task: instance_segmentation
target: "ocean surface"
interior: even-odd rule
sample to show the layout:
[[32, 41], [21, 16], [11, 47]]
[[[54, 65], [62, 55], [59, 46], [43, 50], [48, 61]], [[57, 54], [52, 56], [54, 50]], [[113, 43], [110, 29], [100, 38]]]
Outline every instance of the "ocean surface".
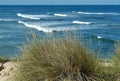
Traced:
[[0, 56], [5, 56], [10, 57], [18, 55], [21, 53], [20, 50], [20, 46], [27, 44], [25, 35], [30, 33], [31, 30], [35, 31], [40, 34], [44, 36], [55, 34], [59, 37], [63, 37], [62, 36], [64, 32], [70, 33], [72, 32], [74, 36], [78, 37], [82, 34], [83, 37], [85, 41], [83, 42], [89, 41], [90, 43], [89, 45], [85, 43], [86, 47], [90, 48], [96, 52], [99, 52], [103, 58], [108, 58], [110, 54], [114, 53], [114, 44], [119, 41], [120, 41], [120, 5], [112, 6], [114, 5], [103, 5], [99, 6], [95, 5], [93, 6], [87, 5], [77, 6], [71, 5], [72, 6], [63, 5], [59, 6], [55, 5], [53, 6], [47, 5], [41, 6], [35, 5], [37, 6], [28, 5], [30, 6], [0, 6]]

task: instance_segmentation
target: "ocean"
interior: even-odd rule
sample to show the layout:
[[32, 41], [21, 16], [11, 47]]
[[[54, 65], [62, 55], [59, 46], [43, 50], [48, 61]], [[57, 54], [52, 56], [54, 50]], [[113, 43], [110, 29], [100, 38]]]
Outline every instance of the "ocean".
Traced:
[[90, 41], [90, 43], [88, 46], [85, 42], [85, 46], [91, 49], [96, 52], [98, 52], [101, 54], [102, 58], [108, 58], [110, 54], [114, 54], [114, 44], [120, 41], [120, 5], [52, 5], [27, 5], [29, 6], [21, 5], [17, 6], [17, 5], [12, 6], [8, 5], [2, 5], [4, 6], [0, 6], [0, 56], [6, 57], [10, 57], [14, 56], [19, 55], [21, 54], [20, 47], [23, 45], [27, 44], [26, 38], [26, 34], [29, 34], [31, 30], [35, 31], [40, 34], [44, 36], [50, 35], [57, 33], [56, 36], [61, 37], [62, 37], [63, 33], [65, 32], [70, 33], [72, 32], [74, 36], [80, 37], [81, 33], [85, 41], [82, 42]]

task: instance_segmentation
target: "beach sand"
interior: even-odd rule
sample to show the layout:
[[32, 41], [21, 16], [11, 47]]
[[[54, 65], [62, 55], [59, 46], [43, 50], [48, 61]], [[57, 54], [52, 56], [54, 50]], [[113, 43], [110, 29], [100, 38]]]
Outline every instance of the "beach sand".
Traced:
[[2, 63], [0, 63], [0, 67], [4, 67], [3, 68], [0, 72], [0, 81], [15, 81], [14, 78], [16, 75], [16, 73], [17, 67], [19, 63], [15, 62], [7, 62], [2, 65]]
[[[19, 67], [20, 63], [21, 62], [7, 62], [3, 64], [1, 63], [0, 62], [0, 67], [4, 67], [3, 68], [0, 72], [0, 81], [15, 81], [14, 78], [16, 77], [17, 73], [17, 68]], [[109, 63], [111, 62], [105, 61], [100, 62], [104, 65], [103, 66], [108, 67], [111, 66], [109, 67], [113, 66]]]

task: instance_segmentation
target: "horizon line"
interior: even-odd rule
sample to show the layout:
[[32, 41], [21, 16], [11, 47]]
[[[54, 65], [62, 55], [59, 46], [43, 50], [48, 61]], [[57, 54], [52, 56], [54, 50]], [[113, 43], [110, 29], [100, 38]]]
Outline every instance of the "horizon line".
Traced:
[[82, 6], [86, 5], [90, 6], [88, 5], [93, 6], [91, 5], [95, 6], [93, 5], [98, 6], [96, 5], [100, 6], [104, 5], [102, 6], [109, 5], [107, 6], [112, 5], [110, 6], [114, 5], [112, 6], [116, 5], [114, 6], [119, 6], [120, 4], [0, 4], [0, 6], [80, 6], [84, 5]]

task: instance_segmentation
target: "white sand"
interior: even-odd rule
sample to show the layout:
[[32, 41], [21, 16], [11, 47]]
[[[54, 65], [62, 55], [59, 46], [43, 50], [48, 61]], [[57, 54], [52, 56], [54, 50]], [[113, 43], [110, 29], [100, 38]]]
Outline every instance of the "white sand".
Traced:
[[[17, 69], [20, 64], [20, 62], [7, 62], [2, 65], [0, 62], [0, 67], [3, 66], [4, 67], [0, 72], [0, 81], [15, 81], [14, 78], [15, 77], [17, 73], [16, 74], [17, 70]], [[110, 65], [112, 67], [111, 63], [109, 62], [104, 61], [102, 62], [103, 66], [109, 67]], [[120, 81], [119, 79], [118, 81]]]
[[[3, 64], [4, 70], [3, 68], [0, 72], [0, 81], [14, 81], [14, 79], [13, 79], [16, 75], [15, 71], [17, 70], [18, 63], [14, 62], [7, 62]], [[0, 67], [2, 65], [0, 62]]]

